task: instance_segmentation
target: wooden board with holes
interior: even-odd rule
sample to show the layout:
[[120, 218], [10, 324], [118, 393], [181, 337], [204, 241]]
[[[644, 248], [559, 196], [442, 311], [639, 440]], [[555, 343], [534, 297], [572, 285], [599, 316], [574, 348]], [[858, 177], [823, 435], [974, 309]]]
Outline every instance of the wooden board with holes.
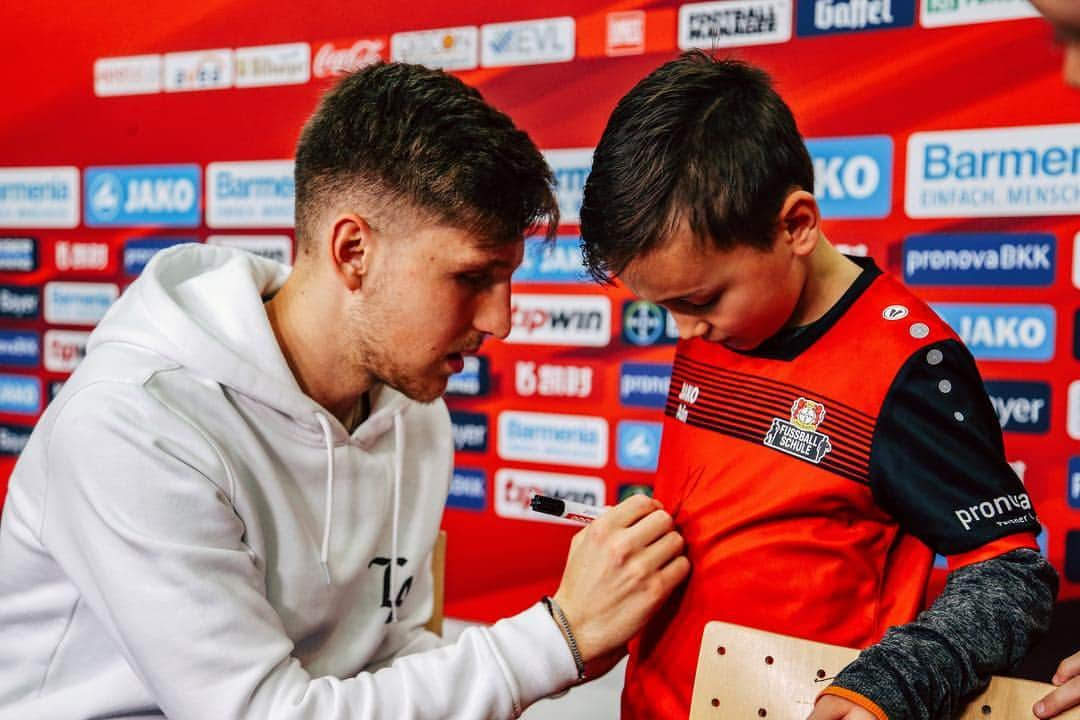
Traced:
[[[690, 720], [804, 720], [810, 714], [815, 699], [834, 676], [858, 655], [859, 650], [800, 639], [720, 622], [709, 622], [705, 629], [695, 678]], [[1032, 705], [1054, 687], [1047, 684], [995, 676], [986, 692], [970, 702], [960, 720], [1024, 720], [1035, 717], [1031, 712]], [[1068, 720], [1080, 720], [1080, 707], [1059, 716]]]

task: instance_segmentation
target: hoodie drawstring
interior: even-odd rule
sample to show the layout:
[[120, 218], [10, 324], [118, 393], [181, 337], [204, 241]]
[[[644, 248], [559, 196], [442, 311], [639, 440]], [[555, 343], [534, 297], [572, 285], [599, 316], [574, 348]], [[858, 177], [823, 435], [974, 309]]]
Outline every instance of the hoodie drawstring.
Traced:
[[[390, 573], [390, 588], [396, 588], [394, 573], [398, 554], [398, 535], [400, 511], [400, 502], [404, 455], [404, 446], [405, 440], [402, 414], [400, 410], [394, 413], [393, 419], [394, 425], [393, 480], [393, 501], [392, 534]], [[391, 620], [396, 623], [398, 619], [396, 598], [391, 598]]]
[[332, 429], [326, 417], [320, 413], [315, 413], [315, 417], [322, 429], [327, 453], [327, 470], [325, 492], [324, 524], [320, 559], [327, 585], [331, 585], [331, 578], [328, 565], [329, 543], [332, 520], [333, 487], [334, 471], [334, 455]]

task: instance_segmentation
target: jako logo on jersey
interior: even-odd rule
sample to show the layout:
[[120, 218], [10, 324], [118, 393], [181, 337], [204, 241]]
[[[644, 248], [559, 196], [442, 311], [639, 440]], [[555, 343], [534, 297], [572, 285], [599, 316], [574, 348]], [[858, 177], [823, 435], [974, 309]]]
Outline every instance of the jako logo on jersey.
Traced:
[[676, 343], [679, 337], [677, 326], [674, 319], [666, 309], [647, 301], [625, 301], [623, 308], [622, 338], [630, 345], [641, 346]]
[[527, 238], [522, 263], [515, 271], [512, 278], [515, 283], [528, 282], [577, 283], [589, 281], [589, 276], [584, 266], [580, 238], [576, 236], [559, 236], [552, 244], [538, 238]]
[[818, 139], [807, 139], [806, 145], [814, 163], [815, 183], [815, 196], [825, 218], [883, 218], [890, 213], [891, 203], [893, 143], [889, 136], [861, 136]]
[[797, 8], [797, 31], [799, 35], [810, 36], [869, 30], [903, 27], [911, 27], [914, 23], [916, 0], [799, 0]]
[[984, 385], [998, 418], [1003, 431], [1030, 433], [1046, 433], [1049, 427], [1049, 416], [1051, 392], [1050, 385], [1044, 382], [986, 381]]
[[573, 60], [575, 52], [575, 20], [571, 17], [559, 17], [550, 19], [482, 25], [481, 30], [481, 66], [489, 67], [564, 62]]
[[39, 261], [37, 239], [29, 237], [2, 237], [0, 241], [0, 272], [31, 272], [38, 269]]
[[512, 298], [512, 330], [504, 342], [516, 344], [546, 344], [600, 347], [610, 344], [611, 326], [611, 306], [608, 297], [596, 295], [546, 295], [514, 294]]
[[38, 317], [40, 310], [40, 290], [36, 287], [27, 287], [11, 285], [0, 285], [0, 318], [20, 320], [32, 319]]
[[582, 204], [584, 187], [591, 168], [593, 148], [570, 148], [566, 149], [543, 150], [543, 155], [553, 172], [556, 184], [556, 196], [560, 213], [560, 224], [577, 224], [580, 220], [580, 209]]
[[608, 424], [602, 417], [507, 411], [499, 414], [497, 444], [499, 457], [508, 460], [517, 460], [600, 468], [607, 464], [608, 450]]
[[293, 176], [293, 160], [272, 160], [264, 161], [210, 163], [207, 167], [207, 198], [206, 223], [211, 228], [258, 227], [292, 227], [294, 223], [294, 204], [295, 188]]
[[119, 295], [118, 285], [110, 283], [49, 282], [44, 287], [44, 314], [46, 322], [55, 324], [96, 325]]
[[662, 423], [654, 422], [620, 421], [617, 426], [617, 466], [623, 469], [655, 472], [657, 468], [662, 434]]
[[984, 521], [994, 521], [996, 526], [1016, 525], [1025, 523], [1034, 519], [1030, 511], [1032, 506], [1029, 497], [1026, 493], [1004, 495], [964, 508], [954, 510], [954, 515], [967, 532], [973, 524], [979, 524]]
[[793, 404], [790, 413], [790, 421], [774, 418], [771, 426], [764, 438], [764, 444], [775, 449], [816, 464], [820, 463], [826, 454], [833, 449], [828, 436], [817, 431], [817, 427], [824, 421], [826, 413], [824, 405], [800, 396]]
[[1054, 281], [1056, 240], [1055, 235], [1043, 233], [989, 233], [985, 234], [938, 234], [909, 236], [903, 243], [904, 281], [909, 285], [978, 286], [1050, 286]]
[[1038, 13], [1028, 0], [922, 0], [922, 9], [920, 17], [920, 25], [928, 28], [1034, 17], [1038, 17]]
[[123, 263], [125, 275], [136, 275], [140, 274], [154, 255], [163, 250], [176, 245], [188, 243], [197, 243], [199, 238], [189, 237], [178, 237], [174, 238], [146, 238], [134, 240], [130, 240], [125, 244], [123, 252]]
[[34, 331], [0, 330], [0, 365], [23, 367], [36, 367], [40, 361], [40, 336]]
[[28, 441], [33, 428], [8, 424], [0, 424], [0, 455], [12, 456], [16, 456], [20, 454]]
[[19, 375], [6, 375], [0, 375], [0, 412], [6, 412], [16, 414], [33, 415], [39, 411], [41, 402], [41, 384], [38, 378]]
[[455, 468], [453, 472], [446, 506], [452, 508], [474, 510], [483, 510], [486, 505], [487, 482], [485, 473], [482, 469]]
[[474, 25], [414, 32], [406, 32], [396, 33], [391, 36], [391, 61], [426, 65], [432, 68], [447, 70], [466, 70], [476, 68], [478, 63], [478, 29]]
[[485, 414], [457, 411], [451, 411], [450, 414], [455, 450], [459, 452], [486, 452], [488, 445], [488, 418]]
[[475, 397], [485, 395], [489, 392], [490, 386], [489, 360], [485, 357], [467, 355], [463, 357], [464, 365], [462, 371], [453, 375], [449, 378], [445, 394], [455, 396]]
[[792, 33], [792, 0], [725, 0], [721, 2], [711, 2], [684, 4], [679, 8], [678, 39], [680, 49], [685, 50], [698, 48], [706, 49], [778, 43], [789, 41]]
[[75, 369], [85, 356], [89, 332], [61, 330], [48, 330], [45, 334], [44, 343], [45, 347], [44, 358], [45, 369], [51, 372], [71, 373]]
[[977, 359], [996, 360], [1045, 361], [1054, 358], [1056, 314], [1054, 307], [1043, 305], [997, 305], [933, 303], [931, 308], [950, 325]]
[[623, 363], [620, 370], [619, 390], [621, 403], [626, 406], [652, 408], [663, 408], [666, 402], [672, 371], [670, 364], [639, 363]]
[[92, 227], [157, 226], [195, 227], [200, 224], [201, 173], [198, 165], [164, 165], [159, 166], [97, 167], [87, 169], [85, 175], [85, 224]]
[[530, 505], [533, 495], [538, 494], [600, 507], [605, 503], [606, 487], [603, 479], [592, 477], [508, 469], [499, 469], [495, 475], [495, 512], [500, 517], [561, 524], [575, 524], [570, 521], [545, 514], [532, 511]]
[[514, 390], [517, 395], [524, 397], [553, 397], [575, 399], [587, 399], [595, 397], [599, 384], [597, 380], [599, 373], [598, 367], [589, 365], [545, 363], [540, 364], [530, 361], [516, 361], [514, 371]]
[[1070, 124], [941, 132], [914, 133], [908, 140], [905, 210], [912, 218], [1033, 216], [1080, 214], [1080, 124]]
[[76, 167], [55, 167], [0, 168], [0, 227], [31, 228], [75, 228], [79, 222], [79, 172]]

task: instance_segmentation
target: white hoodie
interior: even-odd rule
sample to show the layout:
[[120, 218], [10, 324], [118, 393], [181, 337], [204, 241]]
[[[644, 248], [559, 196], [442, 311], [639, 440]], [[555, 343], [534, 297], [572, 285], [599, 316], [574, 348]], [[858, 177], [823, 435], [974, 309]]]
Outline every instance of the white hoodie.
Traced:
[[512, 718], [534, 700], [567, 687], [576, 677], [572, 656], [555, 624], [539, 604], [490, 628], [470, 628], [451, 646], [422, 629], [432, 608], [429, 558], [445, 501], [452, 462], [451, 430], [444, 403], [416, 404], [386, 386], [377, 391], [370, 416], [350, 435], [335, 417], [301, 392], [279, 349], [262, 304], [286, 279], [287, 267], [245, 253], [215, 246], [188, 245], [161, 252], [117, 302], [91, 336], [88, 355], [43, 415], [13, 472], [0, 527], [0, 718], [21, 720], [167, 716], [174, 720]]

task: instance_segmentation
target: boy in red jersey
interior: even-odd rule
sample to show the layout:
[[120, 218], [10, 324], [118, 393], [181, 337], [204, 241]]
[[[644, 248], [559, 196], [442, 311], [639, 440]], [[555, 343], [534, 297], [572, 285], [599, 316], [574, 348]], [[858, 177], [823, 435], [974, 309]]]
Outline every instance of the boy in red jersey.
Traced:
[[[583, 248], [591, 274], [602, 281], [617, 277], [639, 296], [668, 308], [682, 336], [676, 352], [655, 492], [683, 532], [693, 569], [688, 581], [651, 620], [632, 647], [623, 704], [623, 718], [687, 717], [702, 626], [715, 619], [866, 650], [821, 694], [810, 720], [950, 717], [996, 673], [1017, 662], [1048, 625], [1058, 576], [1037, 551], [1038, 524], [1028, 496], [1004, 457], [1000, 428], [970, 353], [931, 309], [866, 259], [845, 257], [826, 241], [814, 196], [813, 165], [791, 114], [762, 70], [692, 52], [655, 70], [619, 102], [597, 147], [581, 213]], [[945, 590], [928, 611], [918, 614], [935, 552], [948, 556], [951, 572]]]

